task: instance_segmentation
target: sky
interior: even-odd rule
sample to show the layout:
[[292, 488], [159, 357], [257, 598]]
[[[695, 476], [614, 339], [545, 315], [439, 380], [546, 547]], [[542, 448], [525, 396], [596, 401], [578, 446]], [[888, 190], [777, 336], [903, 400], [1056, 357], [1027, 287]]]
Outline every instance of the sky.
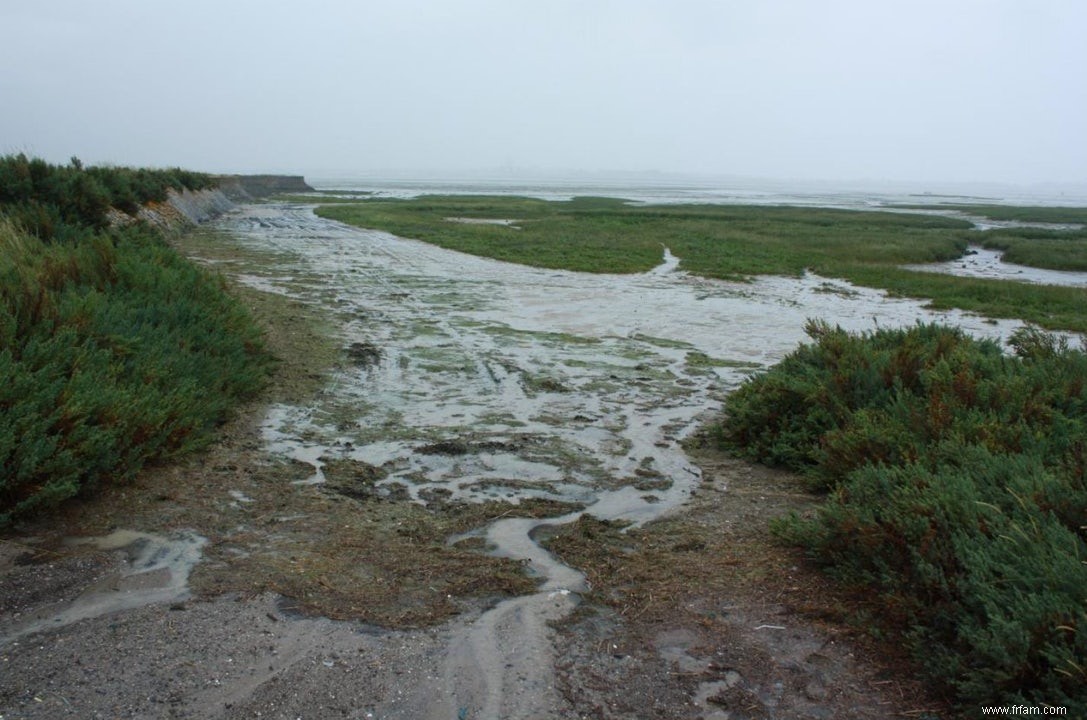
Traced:
[[1087, 184], [1087, 1], [1067, 0], [310, 0], [1, 0], [0, 5], [0, 154], [21, 152], [59, 163], [78, 155], [85, 163], [187, 168], [211, 172], [285, 172], [312, 175], [407, 175], [612, 173], [729, 176], [803, 180]]

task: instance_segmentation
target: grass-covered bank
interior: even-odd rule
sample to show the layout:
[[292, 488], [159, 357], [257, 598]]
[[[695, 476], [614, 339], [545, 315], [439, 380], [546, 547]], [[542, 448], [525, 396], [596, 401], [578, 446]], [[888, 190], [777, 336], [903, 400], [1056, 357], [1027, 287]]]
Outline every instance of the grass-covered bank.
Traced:
[[244, 310], [224, 292], [222, 281], [179, 256], [156, 231], [142, 224], [114, 227], [107, 218], [112, 208], [133, 212], [143, 203], [164, 198], [168, 189], [208, 187], [207, 177], [187, 172], [84, 167], [77, 161], [60, 167], [19, 155], [0, 159], [0, 526], [103, 484], [124, 481], [145, 465], [202, 443], [238, 400], [260, 387], [267, 363], [258, 330]]
[[[736, 279], [769, 274], [796, 276], [807, 270], [905, 296], [929, 299], [936, 308], [959, 308], [995, 318], [1018, 318], [1052, 329], [1087, 332], [1087, 290], [1071, 287], [1046, 287], [1006, 281], [965, 278], [904, 270], [900, 266], [950, 260], [962, 256], [969, 244], [990, 243], [1011, 253], [1009, 260], [1058, 269], [1087, 268], [1087, 244], [1080, 231], [1020, 229], [979, 233], [967, 221], [929, 215], [811, 208], [708, 205], [631, 206], [618, 199], [578, 198], [564, 203], [514, 197], [428, 196], [412, 200], [362, 200], [318, 207], [318, 215], [363, 227], [379, 229], [463, 252], [536, 266], [592, 272], [641, 273], [660, 263], [662, 244], [681, 259], [681, 269], [706, 277]], [[464, 219], [514, 221], [507, 224], [468, 223]]]
[[965, 709], [987, 703], [1067, 706], [1070, 717], [1087, 714], [1087, 355], [1037, 331], [1023, 331], [1014, 338], [1014, 358], [992, 342], [974, 340], [954, 330], [935, 326], [854, 335], [814, 322], [809, 328], [813, 341], [729, 396], [720, 438], [725, 446], [747, 457], [802, 472], [830, 495], [813, 517], [792, 519], [777, 528], [785, 538], [801, 544], [845, 582], [880, 593], [888, 629], [903, 636], [936, 682], [945, 683]]

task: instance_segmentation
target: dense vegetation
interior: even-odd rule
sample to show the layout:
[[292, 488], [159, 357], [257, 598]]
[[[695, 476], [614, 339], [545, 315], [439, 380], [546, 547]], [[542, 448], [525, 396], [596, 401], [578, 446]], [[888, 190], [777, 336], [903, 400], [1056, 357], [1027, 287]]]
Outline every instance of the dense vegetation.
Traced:
[[[578, 198], [563, 203], [515, 197], [427, 196], [414, 200], [365, 200], [318, 207], [318, 215], [357, 225], [379, 229], [473, 254], [537, 266], [595, 272], [643, 272], [660, 263], [663, 244], [681, 259], [681, 269], [708, 277], [738, 280], [761, 274], [798, 275], [806, 270], [903, 295], [929, 299], [936, 308], [959, 308], [993, 317], [1023, 319], [1051, 329], [1087, 331], [1087, 289], [1068, 287], [1047, 287], [997, 280], [963, 278], [904, 270], [900, 266], [960, 258], [970, 243], [999, 242], [1025, 255], [1039, 236], [1004, 232], [979, 234], [967, 221], [921, 214], [840, 210], [820, 208], [711, 205], [638, 206], [607, 198]], [[1087, 243], [1072, 230], [1051, 241], [1060, 248], [1042, 260], [1038, 250], [1018, 261], [1071, 268], [1087, 265]], [[460, 218], [513, 220], [512, 225], [472, 224], [455, 221]]]
[[946, 684], [965, 708], [989, 703], [1067, 706], [1069, 716], [1087, 716], [1087, 354], [1036, 330], [1022, 330], [1012, 340], [1015, 356], [1005, 355], [996, 343], [973, 339], [956, 330], [930, 325], [855, 335], [813, 321], [808, 329], [814, 343], [803, 345], [771, 370], [753, 379], [729, 396], [720, 438], [725, 446], [753, 459], [799, 471], [830, 495], [816, 517], [784, 521], [778, 531], [804, 546], [844, 581], [879, 591], [888, 625], [902, 633], [934, 680]]
[[19, 155], [0, 159], [0, 527], [33, 510], [48, 507], [103, 483], [125, 480], [147, 463], [199, 444], [240, 398], [259, 387], [266, 365], [258, 331], [244, 311], [224, 293], [222, 281], [181, 258], [155, 230], [141, 223], [112, 228], [107, 219], [110, 208], [166, 197], [166, 188], [207, 187], [209, 178], [181, 171], [158, 171], [52, 165]]
[[109, 225], [109, 210], [115, 208], [134, 215], [144, 203], [165, 201], [170, 188], [196, 190], [212, 187], [216, 182], [213, 177], [180, 169], [160, 170], [113, 167], [84, 167], [76, 157], [66, 166], [53, 165], [37, 158], [31, 159], [21, 154], [0, 157], [0, 209], [21, 227], [44, 240], [63, 239], [78, 240], [87, 229], [102, 230]]

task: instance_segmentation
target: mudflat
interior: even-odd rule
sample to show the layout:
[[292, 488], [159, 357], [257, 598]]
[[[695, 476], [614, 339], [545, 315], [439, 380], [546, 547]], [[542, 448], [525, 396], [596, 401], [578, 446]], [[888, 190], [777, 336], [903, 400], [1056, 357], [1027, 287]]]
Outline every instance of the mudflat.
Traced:
[[244, 207], [218, 222], [219, 234], [194, 234], [178, 241], [190, 256], [219, 268], [262, 321], [280, 365], [266, 397], [223, 427], [220, 441], [196, 456], [156, 469], [36, 525], [23, 525], [0, 542], [0, 717], [9, 718], [98, 717], [225, 718], [658, 718], [880, 718], [939, 709], [909, 677], [909, 665], [864, 634], [864, 600], [841, 596], [792, 551], [772, 542], [768, 519], [812, 504], [796, 479], [720, 455], [698, 435], [731, 388], [799, 343], [805, 317], [822, 317], [852, 329], [941, 318], [990, 337], [1009, 333], [1016, 323], [992, 323], [812, 276], [735, 283], [687, 277], [663, 251], [661, 269], [644, 274], [601, 276], [530, 268], [487, 260], [316, 218], [307, 205], [271, 204]]

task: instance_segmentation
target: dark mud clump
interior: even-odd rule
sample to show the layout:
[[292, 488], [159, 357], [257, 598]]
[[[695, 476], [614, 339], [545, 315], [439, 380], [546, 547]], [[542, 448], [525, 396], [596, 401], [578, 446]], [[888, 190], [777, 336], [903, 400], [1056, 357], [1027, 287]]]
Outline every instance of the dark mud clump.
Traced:
[[359, 367], [369, 367], [374, 366], [380, 363], [382, 356], [382, 352], [380, 348], [370, 343], [364, 342], [355, 342], [346, 348], [346, 353], [351, 362]]
[[511, 452], [519, 450], [529, 443], [529, 438], [522, 437], [510, 441], [498, 440], [492, 440], [477, 442], [470, 442], [458, 439], [441, 441], [420, 446], [414, 449], [415, 454], [432, 455], [447, 455], [451, 456], [464, 455], [471, 453]]
[[449, 455], [451, 456], [468, 454], [470, 446], [466, 442], [454, 440], [442, 441], [421, 446], [414, 449], [414, 453], [426, 455]]
[[323, 472], [326, 479], [323, 488], [327, 491], [358, 500], [367, 500], [379, 495], [377, 484], [386, 478], [387, 472], [381, 468], [357, 460], [347, 459], [329, 459], [321, 458], [323, 465]]

